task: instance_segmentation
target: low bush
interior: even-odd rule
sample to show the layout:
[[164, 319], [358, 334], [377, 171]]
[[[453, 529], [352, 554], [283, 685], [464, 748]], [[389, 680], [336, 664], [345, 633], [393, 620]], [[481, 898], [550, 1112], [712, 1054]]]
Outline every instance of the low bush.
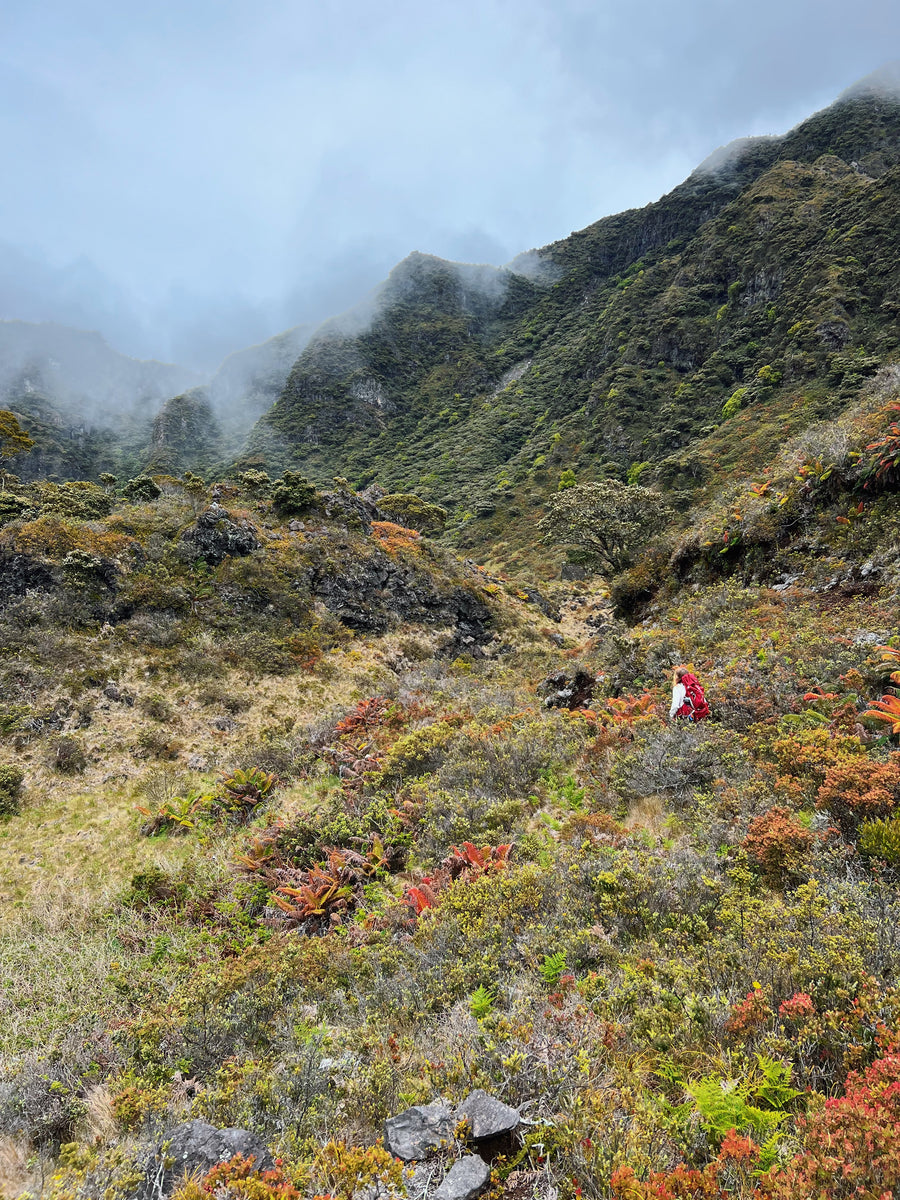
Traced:
[[894, 753], [888, 760], [879, 762], [867, 756], [857, 756], [843, 763], [828, 768], [823, 781], [817, 792], [817, 806], [827, 810], [847, 837], [853, 837], [861, 821], [883, 817], [892, 811], [900, 797], [900, 753]]
[[45, 758], [48, 766], [62, 774], [71, 775], [83, 773], [87, 765], [87, 753], [83, 741], [75, 735], [71, 734], [52, 736], [47, 743]]
[[848, 1075], [844, 1096], [827, 1100], [799, 1124], [802, 1151], [787, 1166], [775, 1168], [762, 1180], [767, 1194], [774, 1200], [816, 1200], [826, 1196], [831, 1200], [848, 1200], [852, 1197], [886, 1197], [896, 1195], [900, 1182], [900, 1055], [893, 1051], [861, 1072]]
[[785, 808], [774, 807], [752, 821], [747, 834], [741, 844], [748, 855], [760, 868], [769, 881], [779, 884], [799, 875], [812, 841], [811, 833]]
[[275, 482], [271, 494], [273, 511], [280, 516], [301, 516], [316, 508], [318, 501], [318, 494], [314, 485], [299, 472], [285, 471], [281, 479]]
[[864, 855], [882, 860], [892, 866], [900, 866], [900, 816], [866, 821], [861, 824], [859, 832], [859, 848]]
[[24, 773], [19, 767], [9, 764], [0, 764], [0, 817], [15, 815], [20, 811], [21, 801], [21, 789], [25, 778]]

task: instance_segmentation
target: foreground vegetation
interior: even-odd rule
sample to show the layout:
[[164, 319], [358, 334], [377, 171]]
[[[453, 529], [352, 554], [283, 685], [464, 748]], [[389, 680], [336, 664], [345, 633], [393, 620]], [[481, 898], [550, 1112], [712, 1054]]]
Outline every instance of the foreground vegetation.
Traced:
[[[514, 1149], [493, 1161], [493, 1196], [716, 1197], [884, 1196], [900, 1183], [897, 1119], [900, 801], [898, 590], [894, 372], [885, 371], [845, 414], [784, 449], [767, 473], [669, 525], [662, 537], [635, 539], [633, 513], [611, 593], [597, 577], [538, 589], [461, 563], [413, 528], [390, 521], [344, 483], [322, 495], [295, 474], [273, 481], [256, 471], [214, 488], [197, 477], [8, 486], [2, 495], [3, 633], [0, 781], [2, 1172], [7, 1196], [135, 1196], [150, 1148], [188, 1116], [255, 1131], [278, 1158], [265, 1180], [237, 1163], [176, 1196], [348, 1196], [373, 1183], [392, 1194], [412, 1185], [379, 1143], [383, 1119], [410, 1105], [484, 1089], [520, 1109], [524, 1133]], [[714, 719], [697, 726], [668, 723], [668, 675], [676, 662], [692, 663], [706, 684]], [[559, 670], [596, 679], [588, 708], [548, 709], [541, 680]], [[392, 496], [390, 513], [441, 525], [435, 506]], [[810, 458], [829, 436], [844, 457]]]

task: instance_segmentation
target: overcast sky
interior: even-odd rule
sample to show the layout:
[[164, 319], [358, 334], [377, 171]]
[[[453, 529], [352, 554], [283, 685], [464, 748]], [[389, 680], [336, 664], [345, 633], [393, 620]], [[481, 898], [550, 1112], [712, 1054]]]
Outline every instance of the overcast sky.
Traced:
[[900, 56], [899, 0], [455, 0], [88, 0], [2, 0], [0, 11], [0, 128], [5, 162], [0, 197], [0, 318], [53, 319], [102, 331], [117, 350], [199, 364], [215, 363], [227, 351], [347, 307], [412, 249], [464, 260], [502, 264], [524, 249], [545, 244], [606, 214], [651, 201], [675, 185], [716, 146], [742, 135], [785, 131], [865, 74]]

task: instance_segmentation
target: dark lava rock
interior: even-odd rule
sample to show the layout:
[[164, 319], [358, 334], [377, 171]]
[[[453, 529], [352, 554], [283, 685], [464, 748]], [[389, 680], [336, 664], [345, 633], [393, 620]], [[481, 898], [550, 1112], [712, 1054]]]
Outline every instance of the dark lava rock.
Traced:
[[347, 554], [339, 557], [339, 550], [313, 569], [309, 578], [310, 589], [332, 614], [349, 628], [366, 633], [383, 633], [402, 622], [455, 627], [454, 644], [448, 651], [475, 653], [493, 637], [492, 616], [487, 606], [472, 592], [460, 586], [439, 590], [428, 573], [398, 565], [386, 554], [380, 553], [364, 558]]
[[431, 1104], [415, 1106], [385, 1121], [384, 1128], [384, 1146], [390, 1153], [404, 1161], [411, 1161], [423, 1158], [453, 1137], [455, 1122], [452, 1110], [440, 1101]]
[[561, 620], [559, 608], [555, 606], [535, 588], [527, 586], [523, 586], [520, 590], [526, 602], [534, 605], [549, 619], [557, 623]]
[[33, 590], [50, 591], [54, 585], [54, 579], [49, 569], [41, 563], [23, 554], [0, 552], [0, 605], [6, 604], [23, 596], [27, 592]]
[[210, 565], [217, 565], [229, 556], [245, 556], [260, 548], [255, 528], [249, 521], [243, 520], [239, 523], [231, 520], [224, 508], [214, 502], [198, 519], [195, 525], [181, 535], [181, 552], [184, 557], [202, 559]]
[[174, 1187], [183, 1176], [195, 1172], [204, 1174], [219, 1163], [229, 1161], [235, 1154], [254, 1159], [254, 1169], [260, 1172], [273, 1169], [274, 1162], [265, 1145], [257, 1136], [246, 1130], [235, 1128], [218, 1129], [202, 1120], [195, 1120], [178, 1126], [158, 1146], [148, 1165], [142, 1189], [138, 1193], [138, 1200], [162, 1200], [170, 1195]]
[[519, 1114], [516, 1109], [496, 1099], [481, 1089], [475, 1089], [463, 1102], [457, 1110], [455, 1116], [457, 1121], [467, 1119], [472, 1139], [476, 1141], [498, 1138], [515, 1130], [519, 1124]]
[[379, 516], [376, 506], [362, 495], [342, 490], [321, 494], [320, 501], [328, 518], [343, 520], [354, 528], [360, 529], [366, 534], [371, 533], [371, 522]]
[[472, 1200], [484, 1187], [490, 1179], [490, 1168], [478, 1155], [468, 1155], [455, 1163], [433, 1194], [432, 1200]]
[[538, 694], [543, 697], [544, 706], [550, 708], [562, 708], [573, 710], [586, 707], [592, 696], [596, 680], [593, 676], [583, 670], [576, 670], [572, 675], [562, 670], [551, 674], [538, 686]]

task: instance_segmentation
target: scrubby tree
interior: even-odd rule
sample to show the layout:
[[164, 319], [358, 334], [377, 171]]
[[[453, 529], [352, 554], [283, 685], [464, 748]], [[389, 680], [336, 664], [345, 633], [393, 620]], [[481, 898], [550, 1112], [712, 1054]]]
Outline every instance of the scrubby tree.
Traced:
[[546, 542], [578, 548], [584, 558], [613, 573], [620, 572], [632, 564], [641, 548], [658, 530], [669, 514], [668, 506], [660, 494], [648, 488], [624, 484], [616, 480], [609, 479], [602, 482], [577, 485], [552, 496], [539, 526]]
[[437, 536], [441, 534], [446, 526], [447, 510], [440, 506], [430, 503], [413, 493], [391, 493], [380, 498], [377, 503], [379, 510], [392, 521], [425, 534]]
[[276, 481], [272, 494], [272, 508], [280, 516], [297, 516], [305, 514], [317, 505], [317, 493], [314, 485], [299, 472], [285, 471], [281, 479]]
[[122, 493], [125, 499], [133, 503], [151, 502], [159, 498], [162, 493], [160, 488], [151, 477], [142, 475], [129, 480], [122, 489]]
[[14, 413], [7, 410], [0, 410], [0, 490], [5, 489], [6, 477], [5, 465], [18, 455], [32, 449], [35, 443], [28, 433], [22, 428]]

